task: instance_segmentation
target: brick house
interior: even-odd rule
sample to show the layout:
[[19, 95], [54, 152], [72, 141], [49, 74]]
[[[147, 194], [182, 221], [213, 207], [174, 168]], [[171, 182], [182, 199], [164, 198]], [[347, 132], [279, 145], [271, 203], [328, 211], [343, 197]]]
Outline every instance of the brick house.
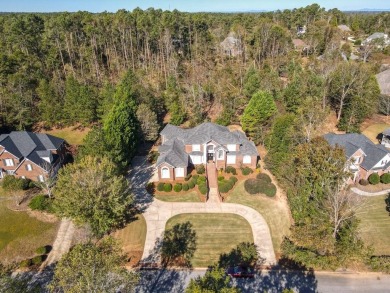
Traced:
[[345, 154], [348, 160], [348, 168], [352, 175], [348, 183], [358, 182], [361, 179], [367, 179], [373, 173], [377, 173], [380, 175], [390, 172], [390, 152], [387, 148], [380, 144], [375, 144], [364, 135], [355, 133], [343, 134], [328, 133], [324, 137], [331, 146], [335, 146], [337, 145], [341, 147], [345, 150]]
[[66, 151], [66, 142], [62, 139], [51, 135], [40, 133], [35, 133], [24, 131], [14, 131], [8, 134], [0, 134], [0, 178], [4, 177], [7, 174], [13, 175], [19, 178], [25, 178], [37, 181], [43, 181], [49, 176], [55, 175], [63, 163]]
[[209, 163], [214, 164], [216, 169], [224, 169], [228, 166], [232, 166], [238, 168], [245, 166], [252, 168], [256, 168], [257, 162], [259, 155], [253, 142], [249, 141], [243, 132], [237, 131], [231, 131], [226, 127], [207, 122], [190, 129], [185, 129], [172, 125], [168, 124], [160, 133], [162, 141], [159, 151], [160, 155], [157, 161], [156, 166], [158, 170], [158, 176], [159, 180], [168, 180], [183, 179], [187, 174], [189, 167], [196, 165], [205, 164]]

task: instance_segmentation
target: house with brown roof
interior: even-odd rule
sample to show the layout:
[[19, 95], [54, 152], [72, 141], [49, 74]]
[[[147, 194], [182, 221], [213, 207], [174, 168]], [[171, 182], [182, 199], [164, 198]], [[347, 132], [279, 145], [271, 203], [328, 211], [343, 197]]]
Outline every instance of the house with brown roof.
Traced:
[[207, 122], [190, 129], [184, 129], [170, 124], [166, 125], [164, 129], [160, 132], [162, 143], [159, 149], [159, 156], [156, 164], [159, 180], [168, 180], [183, 179], [186, 177], [190, 167], [203, 164], [212, 164], [217, 169], [224, 169], [228, 166], [232, 166], [238, 168], [246, 166], [252, 168], [256, 168], [259, 155], [254, 143], [248, 140], [244, 133], [240, 131], [231, 131], [226, 127]]
[[349, 183], [357, 182], [361, 179], [367, 179], [373, 173], [377, 173], [381, 175], [390, 171], [390, 151], [384, 146], [380, 144], [375, 144], [364, 135], [355, 133], [341, 134], [328, 133], [324, 137], [331, 146], [338, 146], [344, 149], [346, 157], [348, 161], [348, 170], [352, 175]]
[[0, 134], [0, 179], [8, 174], [20, 178], [26, 178], [35, 181], [43, 181], [50, 176], [54, 176], [63, 163], [66, 152], [66, 142], [62, 139], [51, 135], [40, 133], [35, 133], [24, 131], [14, 131], [8, 134]]

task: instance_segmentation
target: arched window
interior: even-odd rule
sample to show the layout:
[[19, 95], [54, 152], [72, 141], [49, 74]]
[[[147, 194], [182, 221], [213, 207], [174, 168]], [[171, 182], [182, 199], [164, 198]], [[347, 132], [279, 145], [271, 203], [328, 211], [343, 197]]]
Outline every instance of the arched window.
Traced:
[[170, 173], [169, 168], [165, 167], [164, 166], [161, 170], [161, 178], [170, 178]]

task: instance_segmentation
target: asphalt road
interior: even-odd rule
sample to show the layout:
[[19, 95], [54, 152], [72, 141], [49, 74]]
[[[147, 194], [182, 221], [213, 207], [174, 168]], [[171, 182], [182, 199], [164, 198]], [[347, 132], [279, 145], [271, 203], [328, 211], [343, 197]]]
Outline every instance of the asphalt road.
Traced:
[[[276, 270], [272, 271], [262, 271], [253, 279], [232, 280], [244, 293], [248, 292], [267, 292], [271, 293], [282, 292], [284, 288], [292, 289], [296, 292], [340, 293], [360, 292], [381, 293], [390, 292], [390, 275], [386, 275], [378, 273], [355, 273], [311, 272], [281, 271]], [[158, 270], [156, 271], [142, 271], [140, 284], [137, 289], [136, 293], [153, 293], [184, 292], [186, 287], [191, 279], [204, 274], [205, 270], [180, 271], [170, 270]]]

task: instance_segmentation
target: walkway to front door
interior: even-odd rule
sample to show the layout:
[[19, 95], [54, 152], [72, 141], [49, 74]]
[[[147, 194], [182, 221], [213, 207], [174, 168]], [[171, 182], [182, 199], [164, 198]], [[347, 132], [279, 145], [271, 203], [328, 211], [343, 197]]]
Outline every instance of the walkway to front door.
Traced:
[[221, 202], [219, 192], [218, 190], [217, 173], [216, 167], [214, 162], [208, 162], [206, 166], [207, 170], [208, 183], [209, 187], [209, 192], [207, 202], [216, 203], [217, 203]]

